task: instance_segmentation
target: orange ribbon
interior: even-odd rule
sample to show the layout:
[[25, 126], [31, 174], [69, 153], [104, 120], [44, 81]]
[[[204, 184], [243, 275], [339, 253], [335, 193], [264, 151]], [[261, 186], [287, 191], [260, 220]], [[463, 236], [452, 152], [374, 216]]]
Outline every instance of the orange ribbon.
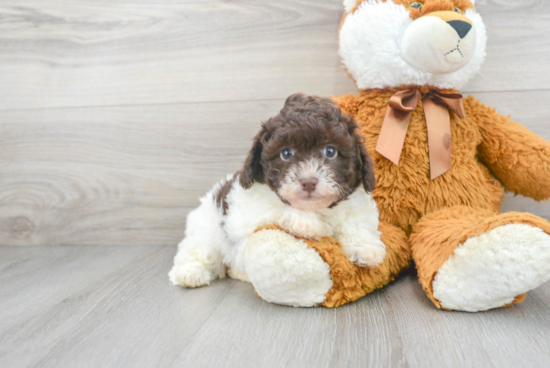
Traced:
[[451, 133], [449, 108], [455, 112], [461, 119], [465, 118], [462, 94], [446, 94], [433, 90], [423, 95], [416, 87], [406, 90], [397, 92], [391, 97], [377, 144], [376, 151], [394, 163], [398, 165], [411, 117], [416, 108], [421, 96], [427, 125], [430, 168], [430, 174], [432, 180], [447, 172], [451, 166]]

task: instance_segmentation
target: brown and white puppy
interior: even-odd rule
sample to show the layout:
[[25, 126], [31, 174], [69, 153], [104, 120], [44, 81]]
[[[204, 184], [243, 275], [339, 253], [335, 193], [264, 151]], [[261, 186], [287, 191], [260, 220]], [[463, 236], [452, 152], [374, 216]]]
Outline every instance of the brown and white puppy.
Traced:
[[360, 266], [373, 267], [381, 263], [385, 256], [385, 247], [378, 231], [378, 211], [370, 193], [375, 183], [371, 160], [357, 131], [358, 127], [349, 115], [342, 114], [339, 108], [329, 99], [299, 94], [294, 94], [288, 98], [279, 114], [263, 123], [242, 169], [217, 185], [201, 200], [201, 205], [188, 215], [185, 239], [179, 244], [173, 268], [168, 276], [173, 283], [189, 287], [198, 287], [225, 276], [225, 271], [228, 266], [232, 277], [247, 280], [241, 253], [249, 236], [260, 226], [275, 224], [293, 234], [307, 238], [318, 239], [325, 235], [332, 236], [341, 242], [348, 258]]

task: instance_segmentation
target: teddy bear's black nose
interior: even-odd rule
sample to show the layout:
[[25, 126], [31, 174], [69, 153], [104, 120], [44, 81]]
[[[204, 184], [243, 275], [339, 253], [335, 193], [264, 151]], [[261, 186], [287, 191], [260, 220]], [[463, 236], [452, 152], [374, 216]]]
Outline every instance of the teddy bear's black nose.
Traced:
[[447, 22], [456, 31], [461, 39], [465, 37], [468, 34], [472, 27], [472, 25], [464, 21], [458, 20], [452, 20]]

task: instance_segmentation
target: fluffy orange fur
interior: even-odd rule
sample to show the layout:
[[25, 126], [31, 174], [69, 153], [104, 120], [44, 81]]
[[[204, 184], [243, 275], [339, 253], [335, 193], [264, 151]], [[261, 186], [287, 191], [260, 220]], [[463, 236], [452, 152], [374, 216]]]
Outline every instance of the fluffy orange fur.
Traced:
[[[412, 116], [398, 167], [375, 151], [375, 147], [389, 99], [398, 89], [360, 91], [361, 95], [345, 95], [335, 99], [344, 111], [353, 115], [360, 126], [368, 150], [373, 159], [377, 185], [373, 193], [380, 212], [380, 230], [388, 251], [384, 263], [373, 269], [359, 268], [348, 260], [339, 243], [330, 237], [324, 237], [321, 241], [303, 240], [312, 248], [316, 249], [329, 266], [334, 284], [322, 306], [336, 307], [355, 300], [391, 282], [401, 271], [409, 266], [412, 257], [417, 267], [419, 280], [430, 299], [441, 309], [440, 303], [433, 297], [432, 282], [440, 266], [453, 255], [455, 249], [470, 237], [479, 235], [501, 225], [513, 223], [522, 223], [541, 228], [550, 235], [550, 222], [533, 215], [518, 213], [499, 214], [504, 187], [508, 190], [542, 200], [550, 197], [550, 144], [527, 129], [480, 103], [472, 97], [465, 98], [466, 119], [462, 120], [451, 112], [452, 154], [452, 169], [435, 180], [430, 180], [426, 123], [421, 102]], [[518, 303], [525, 299], [525, 295], [520, 295], [513, 302]], [[429, 87], [419, 87], [425, 94]], [[457, 91], [441, 90], [444, 94]]]
[[[446, 260], [454, 254], [455, 249], [469, 238], [474, 236], [478, 236], [499, 226], [514, 223], [520, 223], [543, 229], [546, 233], [550, 234], [550, 222], [530, 214], [513, 212], [497, 214], [491, 211], [463, 206], [449, 208], [445, 208], [425, 216], [418, 222], [410, 239], [412, 246], [412, 255], [418, 270], [419, 281], [430, 299], [437, 307], [441, 308], [440, 302], [433, 297], [432, 282], [437, 272]], [[515, 299], [516, 303], [524, 301], [525, 295]]]
[[[412, 116], [399, 165], [395, 165], [375, 151], [376, 144], [390, 97], [399, 89], [361, 91], [360, 96], [346, 95], [336, 99], [342, 109], [354, 115], [362, 130], [369, 152], [373, 158], [377, 183], [373, 195], [379, 207], [381, 221], [385, 221], [404, 230], [407, 235], [411, 235], [410, 241], [413, 258], [417, 267], [420, 281], [432, 301], [440, 308], [439, 302], [433, 298], [432, 281], [439, 268], [467, 238], [478, 235], [500, 225], [512, 223], [523, 223], [538, 227], [550, 234], [550, 222], [532, 215], [515, 213], [499, 215], [504, 188], [517, 194], [523, 194], [539, 200], [550, 198], [550, 143], [515, 122], [496, 113], [494, 109], [487, 107], [470, 96], [464, 102], [467, 118], [462, 120], [451, 112], [452, 158], [451, 170], [435, 180], [430, 180], [426, 123], [421, 102]], [[419, 87], [425, 94], [430, 87]], [[449, 90], [440, 90], [445, 93], [454, 92]], [[524, 299], [517, 298], [516, 303]]]
[[[441, 265], [453, 255], [456, 248], [468, 239], [505, 224], [520, 223], [538, 227], [550, 235], [550, 222], [533, 215], [518, 213], [499, 214], [504, 190], [542, 200], [550, 198], [550, 143], [510, 119], [500, 115], [470, 96], [464, 99], [466, 118], [461, 120], [451, 111], [451, 170], [434, 180], [430, 180], [427, 130], [422, 101], [413, 112], [401, 155], [400, 165], [395, 165], [375, 150], [390, 97], [396, 92], [411, 87], [415, 87], [426, 93], [434, 88], [426, 86], [404, 86], [397, 89], [362, 90], [359, 95], [344, 95], [335, 99], [343, 111], [353, 115], [360, 127], [368, 150], [373, 159], [377, 184], [373, 194], [379, 208], [382, 239], [387, 248], [387, 255], [383, 264], [371, 270], [357, 267], [347, 259], [338, 242], [328, 236], [318, 242], [305, 240], [309, 247], [313, 247], [330, 266], [334, 285], [327, 295], [323, 306], [335, 307], [355, 300], [387, 284], [409, 265], [412, 257], [418, 270], [419, 280], [428, 296], [437, 307], [441, 308], [440, 302], [433, 297], [432, 282]], [[474, 6], [469, 0], [425, 0], [423, 10], [409, 8], [412, 19], [434, 11], [452, 10], [456, 7], [463, 11]], [[391, 0], [409, 7], [415, 0]], [[523, 302], [525, 294], [516, 297], [513, 303]], [[443, 93], [458, 93], [451, 90], [438, 90]], [[344, 14], [343, 24], [348, 14]], [[359, 6], [359, 1], [353, 11]]]
[[[315, 249], [329, 266], [333, 285], [327, 294], [325, 301], [321, 305], [329, 308], [336, 307], [356, 300], [369, 293], [386, 285], [395, 279], [403, 268], [409, 266], [411, 259], [411, 254], [408, 239], [403, 230], [384, 222], [380, 222], [379, 229], [382, 233], [382, 240], [387, 246], [387, 255], [383, 263], [376, 268], [370, 269], [358, 267], [348, 260], [346, 255], [343, 251], [340, 243], [331, 237], [325, 236], [319, 241], [301, 238], [309, 247]], [[267, 229], [283, 230], [275, 225], [259, 227], [256, 231]]]
[[[455, 8], [459, 9], [463, 12], [469, 9], [474, 7], [470, 0], [429, 0], [419, 1], [424, 4], [422, 11], [418, 9], [414, 8], [410, 8], [410, 5], [416, 2], [420, 2], [417, 0], [390, 0], [394, 3], [399, 5], [403, 5], [408, 8], [412, 19], [415, 19], [419, 17], [423, 14], [436, 11], [451, 11]], [[370, 1], [368, 0], [357, 1], [357, 5], [353, 8], [352, 12], [360, 6], [363, 1]], [[385, 2], [389, 0], [381, 0]]]

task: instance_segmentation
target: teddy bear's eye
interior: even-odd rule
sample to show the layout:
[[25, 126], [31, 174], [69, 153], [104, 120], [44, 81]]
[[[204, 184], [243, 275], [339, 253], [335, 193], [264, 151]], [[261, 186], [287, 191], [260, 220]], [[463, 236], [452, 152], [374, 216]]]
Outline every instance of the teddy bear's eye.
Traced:
[[418, 2], [415, 2], [410, 5], [411, 9], [412, 8], [421, 10], [423, 8], [423, 4]]
[[280, 154], [281, 159], [284, 161], [288, 161], [294, 154], [293, 150], [289, 148], [285, 148]]
[[459, 9], [455, 7], [453, 10], [458, 13], [461, 14], [462, 14], [462, 11]]

